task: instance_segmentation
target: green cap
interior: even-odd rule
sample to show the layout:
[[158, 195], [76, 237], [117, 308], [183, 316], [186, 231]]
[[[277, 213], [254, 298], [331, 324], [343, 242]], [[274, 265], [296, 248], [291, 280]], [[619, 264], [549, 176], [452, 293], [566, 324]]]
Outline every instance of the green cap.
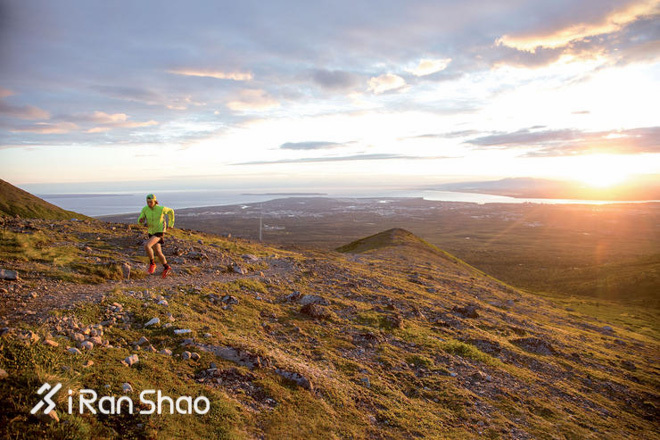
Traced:
[[155, 201], [157, 200], [155, 195], [153, 194], [148, 194], [146, 197], [147, 200], [150, 200], [151, 199]]

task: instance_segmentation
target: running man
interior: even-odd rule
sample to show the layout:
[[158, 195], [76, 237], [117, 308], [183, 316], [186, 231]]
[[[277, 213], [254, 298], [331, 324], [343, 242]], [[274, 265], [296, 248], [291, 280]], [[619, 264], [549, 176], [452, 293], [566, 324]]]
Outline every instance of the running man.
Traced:
[[[150, 260], [150, 264], [147, 272], [152, 275], [156, 269], [156, 265], [154, 261], [154, 252], [164, 267], [162, 274], [162, 278], [166, 278], [171, 269], [162, 251], [161, 246], [164, 242], [164, 234], [168, 226], [173, 229], [175, 217], [172, 209], [159, 205], [155, 195], [150, 193], [146, 198], [147, 205], [142, 210], [138, 219], [139, 224], [145, 223], [148, 227], [149, 238], [144, 246], [146, 253]], [[167, 224], [165, 221], [165, 216], [167, 216]]]

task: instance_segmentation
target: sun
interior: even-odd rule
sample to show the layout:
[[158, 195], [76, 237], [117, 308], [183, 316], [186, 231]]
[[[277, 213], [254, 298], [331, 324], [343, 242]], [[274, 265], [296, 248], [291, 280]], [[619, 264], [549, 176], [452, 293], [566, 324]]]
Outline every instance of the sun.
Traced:
[[580, 181], [594, 188], [609, 188], [621, 183], [628, 179], [629, 175], [628, 171], [624, 168], [623, 164], [616, 157], [595, 155], [596, 156], [590, 156], [574, 177]]

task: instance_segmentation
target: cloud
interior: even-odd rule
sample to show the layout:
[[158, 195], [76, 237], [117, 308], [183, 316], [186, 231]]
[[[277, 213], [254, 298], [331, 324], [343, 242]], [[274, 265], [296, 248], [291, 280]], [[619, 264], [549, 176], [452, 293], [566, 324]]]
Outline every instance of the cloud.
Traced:
[[312, 150], [329, 149], [333, 148], [342, 147], [343, 144], [331, 142], [312, 142], [288, 142], [280, 146], [280, 149], [297, 150]]
[[426, 76], [439, 72], [446, 69], [452, 60], [451, 58], [446, 58], [444, 59], [422, 59], [419, 63], [417, 67], [408, 70], [408, 72], [414, 75], [419, 77]]
[[523, 157], [544, 157], [567, 156], [598, 153], [625, 154], [660, 153], [660, 127], [644, 127], [634, 129], [614, 131], [589, 132], [569, 129], [561, 130], [547, 130], [535, 131], [531, 129], [525, 129], [509, 133], [500, 133], [481, 137], [470, 140], [464, 143], [480, 147], [509, 148], [533, 148], [533, 150], [525, 153]]
[[540, 48], [552, 49], [564, 47], [575, 41], [606, 34], [617, 32], [626, 26], [644, 17], [658, 13], [658, 0], [643, 0], [634, 2], [611, 12], [599, 20], [592, 22], [582, 22], [540, 33], [517, 35], [506, 34], [496, 40], [496, 44], [528, 52], [534, 52]]
[[338, 70], [326, 70], [320, 69], [312, 72], [311, 76], [313, 81], [324, 89], [332, 91], [337, 91], [348, 90], [358, 86], [361, 78], [357, 75], [349, 72]]
[[406, 86], [406, 82], [402, 77], [392, 74], [384, 74], [377, 77], [372, 77], [368, 82], [368, 91], [372, 92], [377, 95], [382, 93], [394, 91], [402, 89]]
[[168, 73], [185, 76], [202, 77], [212, 78], [225, 80], [242, 81], [249, 81], [253, 80], [254, 76], [251, 72], [228, 72], [206, 69], [176, 69], [172, 70], [168, 70]]
[[279, 107], [280, 103], [269, 95], [265, 90], [257, 89], [241, 90], [238, 98], [227, 103], [226, 106], [230, 109], [236, 111], [263, 111]]
[[40, 122], [30, 126], [24, 126], [14, 127], [10, 129], [11, 132], [45, 134], [63, 134], [80, 129], [77, 124], [69, 122], [49, 123], [44, 122]]
[[12, 96], [14, 93], [10, 90], [0, 87], [0, 99], [5, 98], [9, 96]]
[[102, 85], [104, 86], [94, 86], [93, 89], [103, 94], [112, 98], [143, 103], [150, 105], [161, 105], [165, 102], [165, 98], [161, 95], [147, 88], [133, 87], [128, 87], [108, 86]]
[[28, 105], [24, 106], [20, 106], [12, 105], [0, 100], [0, 115], [21, 119], [32, 120], [41, 120], [50, 118], [50, 113], [37, 107]]
[[453, 159], [456, 157], [448, 157], [440, 156], [436, 157], [410, 156], [396, 154], [378, 153], [372, 154], [363, 154], [347, 156], [318, 157], [312, 158], [285, 159], [272, 161], [255, 161], [232, 164], [235, 165], [255, 165], [278, 164], [312, 163], [338, 162], [351, 161], [362, 161], [385, 160], [416, 160], [439, 159]]

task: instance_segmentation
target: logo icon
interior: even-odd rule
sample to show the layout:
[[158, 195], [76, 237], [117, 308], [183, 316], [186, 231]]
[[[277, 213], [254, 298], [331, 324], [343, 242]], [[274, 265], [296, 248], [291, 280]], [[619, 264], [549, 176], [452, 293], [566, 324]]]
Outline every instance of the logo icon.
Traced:
[[53, 387], [48, 383], [44, 383], [41, 387], [37, 392], [40, 395], [50, 389], [51, 391], [46, 394], [41, 401], [40, 401], [34, 406], [30, 412], [34, 415], [46, 404], [49, 404], [44, 410], [44, 415], [49, 413], [57, 406], [51, 399], [59, 390], [62, 386], [62, 384], [58, 383]]

